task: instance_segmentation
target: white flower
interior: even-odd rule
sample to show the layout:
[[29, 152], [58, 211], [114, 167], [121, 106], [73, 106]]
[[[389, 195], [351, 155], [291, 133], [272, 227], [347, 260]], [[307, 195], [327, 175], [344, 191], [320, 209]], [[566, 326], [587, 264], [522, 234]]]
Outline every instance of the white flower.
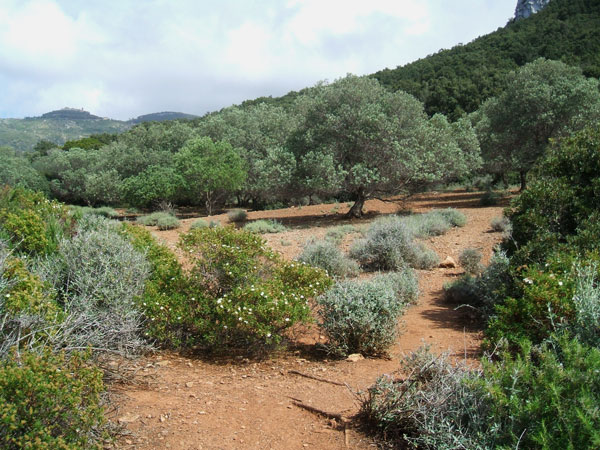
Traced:
[[558, 282], [559, 286], [563, 286], [563, 282], [561, 281]]
[[529, 278], [524, 278], [524, 280], [523, 281], [527, 284], [531, 284], [529, 285], [533, 284], [533, 280]]

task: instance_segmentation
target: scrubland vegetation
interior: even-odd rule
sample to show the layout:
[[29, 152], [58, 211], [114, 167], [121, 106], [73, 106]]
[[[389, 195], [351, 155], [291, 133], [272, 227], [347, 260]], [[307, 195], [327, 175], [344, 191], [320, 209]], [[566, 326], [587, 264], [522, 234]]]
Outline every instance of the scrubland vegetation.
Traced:
[[[302, 205], [322, 197], [350, 203], [349, 216], [361, 217], [365, 200], [392, 194], [407, 195], [446, 182], [476, 185], [476, 179], [487, 179], [482, 206], [501, 200], [493, 185], [517, 180], [522, 189], [501, 217], [492, 220], [490, 231], [504, 233], [502, 245], [485, 268], [478, 249], [466, 249], [458, 260], [466, 274], [445, 288], [445, 302], [476, 312], [484, 328], [484, 355], [479, 369], [464, 366], [424, 348], [401, 361], [402, 378], [384, 375], [364, 394], [359, 419], [399, 448], [597, 448], [600, 442], [600, 239], [600, 94], [597, 80], [562, 62], [522, 57], [521, 67], [504, 66], [501, 88], [482, 91], [469, 103], [452, 104], [450, 120], [439, 111], [451, 107], [436, 100], [442, 87], [431, 90], [426, 104], [404, 91], [391, 92], [374, 79], [349, 75], [332, 83], [319, 83], [279, 105], [269, 102], [226, 108], [193, 121], [141, 124], [120, 135], [70, 142], [60, 148], [41, 142], [28, 156], [3, 147], [0, 153], [0, 245], [0, 445], [4, 448], [100, 448], [107, 437], [103, 380], [98, 355], [105, 352], [131, 357], [155, 348], [198, 351], [206, 355], [231, 354], [264, 355], [284, 344], [291, 326], [315, 321], [324, 335], [327, 354], [339, 357], [354, 353], [383, 356], [399, 335], [399, 319], [418, 296], [417, 271], [435, 267], [440, 259], [422, 240], [468, 225], [465, 216], [455, 209], [435, 209], [425, 214], [376, 218], [364, 232], [351, 224], [330, 229], [323, 240], [308, 241], [297, 260], [287, 261], [268, 248], [261, 234], [284, 232], [282, 223], [249, 219], [246, 210], [285, 204]], [[201, 206], [209, 216], [227, 205], [238, 207], [229, 213], [230, 226], [199, 218], [180, 238], [177, 253], [156, 241], [144, 224], [164, 230], [180, 227], [178, 219], [161, 205]], [[113, 221], [118, 206], [149, 210], [133, 224]], [[357, 235], [347, 254], [339, 247], [349, 233]], [[385, 271], [363, 280], [351, 279], [362, 271]], [[551, 1], [547, 14], [559, 14], [562, 9]], [[403, 78], [393, 86], [418, 88]], [[507, 32], [527, 25], [511, 24]], [[377, 76], [389, 82], [389, 71]]]

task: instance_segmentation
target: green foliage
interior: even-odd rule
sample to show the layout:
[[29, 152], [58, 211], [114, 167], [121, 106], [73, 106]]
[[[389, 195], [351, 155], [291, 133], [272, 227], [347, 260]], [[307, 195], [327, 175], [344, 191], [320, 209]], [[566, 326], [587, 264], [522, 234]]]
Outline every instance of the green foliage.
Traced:
[[119, 214], [114, 208], [108, 207], [99, 207], [95, 208], [91, 207], [83, 207], [72, 205], [70, 207], [76, 217], [80, 218], [87, 214], [97, 215], [108, 218], [116, 218]]
[[241, 209], [236, 209], [229, 211], [227, 214], [229, 221], [235, 223], [241, 223], [246, 221], [247, 219], [247, 213], [245, 210]]
[[63, 150], [69, 150], [73, 148], [79, 148], [85, 150], [97, 150], [107, 143], [100, 140], [95, 137], [90, 136], [84, 138], [66, 141], [62, 147]]
[[29, 161], [24, 155], [20, 154], [9, 148], [4, 147], [0, 147], [0, 186], [7, 185], [14, 187], [18, 186], [35, 191], [40, 191], [46, 193], [50, 190], [46, 179], [38, 172], [34, 169]]
[[328, 274], [337, 277], [341, 277], [354, 276], [358, 274], [359, 268], [356, 262], [348, 258], [339, 250], [335, 244], [327, 240], [311, 241], [306, 244], [298, 259], [300, 261], [325, 270]]
[[41, 193], [34, 193], [25, 189], [5, 187], [0, 190], [0, 236], [10, 241], [13, 247], [22, 252], [37, 254], [48, 254], [54, 252], [61, 237], [71, 233], [74, 223], [73, 219], [70, 215], [68, 208], [58, 202], [50, 201]]
[[286, 227], [282, 224], [275, 220], [261, 219], [260, 220], [256, 220], [249, 223], [244, 226], [244, 230], [250, 232], [259, 234], [270, 233], [277, 233], [281, 232], [286, 231]]
[[482, 272], [483, 268], [481, 261], [482, 255], [480, 251], [476, 249], [472, 248], [468, 248], [463, 250], [459, 256], [459, 263], [466, 273], [470, 275], [477, 275]]
[[[481, 113], [484, 117], [478, 125], [482, 143], [482, 153], [488, 165], [509, 170], [515, 170], [525, 174], [542, 155], [550, 139], [568, 135], [573, 132], [595, 123], [600, 119], [600, 96], [598, 80], [587, 79], [582, 75], [580, 70], [560, 62], [539, 59], [524, 66], [515, 72], [508, 73], [506, 90], [499, 96], [491, 99], [482, 105]], [[525, 187], [525, 180], [523, 175], [521, 188]]]
[[121, 235], [130, 242], [136, 250], [143, 253], [150, 266], [150, 272], [145, 284], [142, 295], [135, 298], [136, 305], [143, 314], [145, 318], [144, 322], [145, 336], [149, 339], [158, 343], [164, 347], [177, 348], [187, 344], [189, 339], [194, 337], [187, 334], [191, 332], [186, 325], [188, 318], [189, 311], [194, 311], [194, 299], [188, 296], [188, 282], [174, 253], [167, 247], [158, 243], [147, 230], [128, 224], [121, 224]]
[[576, 269], [576, 277], [575, 292], [573, 297], [574, 315], [573, 320], [569, 323], [563, 325], [570, 333], [583, 343], [600, 349], [600, 285], [598, 282], [600, 278], [600, 271], [597, 263], [593, 263], [586, 265], [578, 265]]
[[600, 127], [596, 126], [582, 131], [570, 138], [555, 142], [549, 149], [546, 158], [541, 161], [527, 190], [514, 201], [508, 215], [513, 225], [512, 239], [506, 246], [516, 254], [517, 263], [543, 262], [548, 254], [558, 246], [568, 242], [578, 250], [590, 250], [599, 249], [596, 229], [600, 212]]
[[371, 75], [392, 91], [407, 91], [424, 103], [427, 114], [444, 113], [454, 120], [466, 113], [474, 111], [489, 97], [499, 95], [504, 87], [504, 79], [509, 72], [540, 57], [562, 61], [581, 68], [587, 77], [600, 77], [600, 53], [598, 34], [600, 28], [599, 7], [595, 1], [585, 0], [576, 2], [565, 0], [553, 0], [540, 12], [525, 20], [511, 21], [504, 27], [464, 45], [459, 44], [450, 49], [442, 50], [435, 54], [395, 69], [385, 69]]
[[189, 198], [197, 202], [201, 199], [205, 200], [206, 208], [210, 216], [216, 204], [225, 196], [242, 187], [246, 177], [243, 161], [238, 150], [234, 149], [229, 143], [223, 141], [214, 142], [208, 137], [190, 139], [175, 156], [175, 166], [184, 179], [184, 187]]
[[202, 219], [197, 219], [191, 224], [190, 229], [202, 228], [206, 228], [209, 227], [209, 223], [206, 220]]
[[390, 93], [375, 80], [350, 75], [331, 84], [319, 84], [297, 99], [295, 106], [302, 115], [302, 123], [291, 136], [289, 145], [299, 162], [297, 178], [301, 188], [308, 194], [322, 193], [327, 194], [345, 193], [356, 201], [350, 213], [359, 217], [365, 200], [377, 194], [390, 193], [413, 189], [427, 183], [459, 177], [478, 167], [479, 149], [472, 127], [466, 121], [455, 127], [451, 126], [443, 116], [436, 116], [428, 121], [419, 101], [404, 92]]
[[136, 222], [142, 225], [149, 226], [156, 226], [160, 230], [166, 230], [178, 228], [180, 227], [180, 221], [170, 214], [165, 212], [159, 211], [148, 215], [137, 217]]
[[104, 422], [103, 411], [100, 395], [103, 389], [102, 372], [88, 363], [89, 356], [73, 354], [67, 359], [64, 354], [54, 355], [46, 351], [42, 356], [30, 353], [13, 356], [0, 364], [0, 447], [9, 450], [26, 449], [61, 449], [100, 448], [99, 433]]
[[234, 347], [243, 349], [258, 348], [279, 343], [284, 331], [296, 322], [309, 320], [310, 314], [308, 299], [321, 293], [332, 283], [323, 271], [300, 263], [289, 263], [282, 261], [280, 257], [266, 248], [264, 241], [255, 234], [226, 227], [196, 229], [181, 237], [180, 248], [189, 256], [192, 266], [189, 276], [190, 289], [187, 309], [183, 318], [195, 341], [203, 347], [218, 351]]
[[184, 182], [183, 178], [177, 173], [173, 167], [154, 166], [150, 166], [142, 172], [123, 181], [121, 188], [123, 200], [129, 204], [140, 207], [150, 207], [164, 201], [171, 201], [175, 199], [179, 189], [183, 186]]
[[571, 322], [574, 316], [574, 309], [573, 298], [575, 286], [575, 279], [573, 275], [575, 260], [574, 256], [564, 253], [558, 253], [549, 259], [545, 265], [527, 268], [516, 274], [518, 278], [516, 295], [505, 299], [503, 303], [497, 305], [495, 314], [489, 322], [486, 334], [490, 347], [500, 339], [506, 340], [510, 345], [516, 345], [522, 338], [526, 338], [536, 344], [541, 343], [554, 331], [560, 320]]
[[336, 283], [331, 289], [318, 298], [320, 324], [329, 339], [326, 345], [329, 352], [338, 355], [346, 355], [352, 353], [361, 353], [367, 355], [376, 355], [384, 353], [395, 340], [398, 334], [398, 319], [404, 312], [409, 302], [413, 301], [411, 293], [413, 286], [406, 287], [399, 285], [398, 281], [407, 281], [413, 285], [416, 284], [416, 280], [407, 276], [396, 278], [385, 275], [381, 275], [370, 281], [344, 281]]
[[407, 265], [417, 268], [429, 268], [437, 263], [437, 256], [430, 250], [414, 241], [413, 227], [400, 217], [388, 217], [374, 221], [368, 230], [364, 239], [357, 240], [350, 251], [350, 255], [366, 267], [382, 270], [398, 270]]
[[489, 416], [495, 423], [494, 432], [498, 448], [567, 449], [595, 449], [600, 443], [600, 416], [597, 411], [600, 400], [600, 349], [583, 346], [576, 340], [561, 336], [553, 343], [536, 347], [525, 341], [521, 342], [519, 352], [514, 356], [509, 353], [503, 353], [498, 363], [484, 363], [484, 377], [479, 381], [488, 396]]
[[511, 287], [514, 284], [510, 267], [510, 262], [505, 253], [501, 252], [496, 252], [492, 257], [490, 263], [478, 277], [473, 277], [469, 275], [462, 277], [448, 285], [444, 285], [445, 299], [449, 302], [460, 305], [468, 305], [474, 308], [486, 319], [490, 317], [494, 312], [495, 306], [503, 302], [506, 296], [511, 295]]
[[365, 425], [382, 435], [387, 444], [395, 448], [468, 449], [480, 449], [493, 448], [492, 436], [480, 432], [492, 427], [488, 424], [493, 417], [487, 415], [487, 409], [481, 389], [477, 389], [473, 383], [480, 374], [476, 371], [469, 371], [465, 365], [451, 361], [448, 354], [436, 355], [432, 354], [427, 347], [422, 347], [401, 360], [401, 370], [405, 377], [397, 378], [387, 375], [379, 377], [373, 386], [369, 388], [363, 397], [359, 417]]

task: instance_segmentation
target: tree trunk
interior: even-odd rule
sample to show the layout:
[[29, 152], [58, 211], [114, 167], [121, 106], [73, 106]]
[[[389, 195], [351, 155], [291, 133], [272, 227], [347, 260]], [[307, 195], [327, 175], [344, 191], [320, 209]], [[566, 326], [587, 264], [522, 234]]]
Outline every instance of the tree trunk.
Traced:
[[527, 182], [526, 177], [527, 173], [525, 171], [521, 171], [519, 172], [520, 178], [520, 192], [524, 191], [526, 188]]
[[351, 218], [358, 218], [362, 216], [363, 212], [363, 208], [366, 198], [363, 190], [362, 189], [358, 191], [356, 200], [346, 215]]
[[209, 192], [206, 192], [206, 198], [205, 203], [208, 215], [209, 216], [213, 215], [212, 214], [212, 200], [211, 196]]

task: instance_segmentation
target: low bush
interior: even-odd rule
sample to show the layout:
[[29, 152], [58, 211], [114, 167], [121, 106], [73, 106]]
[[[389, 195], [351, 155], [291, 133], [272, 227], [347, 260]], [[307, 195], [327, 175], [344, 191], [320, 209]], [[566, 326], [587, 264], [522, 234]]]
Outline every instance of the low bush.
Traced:
[[42, 355], [23, 353], [0, 362], [0, 447], [7, 450], [28, 449], [59, 449], [102, 448], [100, 441], [104, 418], [100, 395], [103, 390], [102, 372], [87, 363], [88, 356], [74, 354], [67, 358], [62, 354], [56, 355], [46, 352]]
[[378, 270], [398, 270], [407, 265], [417, 268], [428, 268], [436, 264], [438, 256], [422, 245], [415, 243], [412, 230], [402, 218], [396, 217], [388, 217], [374, 221], [366, 233], [365, 238], [355, 242], [350, 251], [350, 256], [360, 262], [363, 266]]
[[157, 226], [161, 230], [166, 230], [178, 228], [180, 224], [179, 220], [172, 215], [168, 213], [164, 212], [156, 212], [149, 215], [138, 217], [136, 220], [137, 223], [147, 226]]
[[286, 227], [280, 223], [274, 220], [265, 220], [261, 219], [249, 223], [244, 226], [244, 230], [250, 232], [259, 234], [272, 233], [277, 233], [285, 231]]
[[326, 240], [320, 241], [310, 241], [304, 248], [297, 260], [325, 270], [329, 274], [336, 277], [344, 277], [356, 275], [359, 271], [358, 263], [348, 258], [331, 242]]
[[347, 234], [358, 232], [355, 226], [347, 224], [348, 225], [342, 225], [334, 227], [330, 229], [326, 232], [325, 239], [330, 241], [337, 245], [341, 244], [342, 241]]
[[563, 324], [564, 327], [581, 342], [600, 349], [600, 271], [597, 263], [583, 265], [579, 264], [575, 270], [576, 281], [575, 284], [575, 292], [573, 297], [574, 309], [574, 316], [571, 324]]
[[246, 221], [247, 219], [247, 213], [245, 210], [241, 209], [233, 209], [235, 210], [230, 210], [227, 214], [229, 221], [235, 223], [241, 223]]
[[506, 232], [510, 230], [510, 220], [505, 216], [501, 216], [499, 217], [494, 217], [491, 222], [491, 227], [494, 232]]
[[420, 214], [410, 215], [403, 218], [403, 219], [415, 237], [425, 237], [441, 235], [445, 233], [452, 227], [461, 227], [465, 225], [467, 220], [465, 215], [457, 210], [452, 208], [445, 209], [434, 209], [424, 214]]
[[98, 208], [89, 207], [75, 206], [71, 205], [69, 208], [74, 212], [77, 217], [82, 217], [87, 214], [97, 215], [102, 216], [108, 218], [114, 218], [119, 216], [118, 212], [114, 209], [110, 207], [96, 207]]
[[324, 271], [298, 262], [285, 262], [276, 254], [267, 248], [264, 241], [253, 233], [228, 227], [195, 229], [181, 237], [179, 246], [188, 256], [192, 265], [189, 275], [189, 290], [185, 313], [182, 319], [192, 342], [206, 349], [223, 351], [229, 348], [238, 348], [244, 350], [260, 350], [279, 343], [285, 330], [297, 322], [306, 321], [310, 318], [309, 298], [318, 295], [330, 285], [331, 281]]
[[496, 206], [500, 202], [504, 195], [496, 191], [490, 190], [486, 190], [480, 198], [480, 206]]
[[483, 390], [475, 387], [472, 381], [482, 374], [475, 371], [471, 372], [464, 365], [451, 362], [447, 354], [436, 356], [425, 347], [420, 349], [401, 360], [401, 371], [405, 375], [397, 378], [387, 375], [378, 378], [374, 385], [363, 395], [359, 417], [367, 428], [374, 430], [384, 437], [385, 442], [394, 448], [469, 449], [479, 449], [492, 448], [489, 437], [479, 431], [486, 429], [490, 420], [487, 414], [487, 406], [484, 402]]
[[197, 219], [191, 224], [190, 229], [205, 228], [209, 227], [209, 223], [206, 220], [202, 219]]
[[460, 266], [464, 269], [467, 274], [472, 275], [477, 275], [481, 273], [484, 268], [481, 262], [482, 256], [481, 252], [479, 250], [472, 248], [468, 248], [463, 250], [459, 256], [459, 262]]
[[501, 303], [507, 295], [510, 295], [510, 287], [513, 283], [509, 260], [504, 252], [499, 251], [494, 253], [489, 265], [481, 272], [479, 276], [475, 277], [468, 274], [452, 283], [444, 286], [444, 292], [446, 301], [454, 304], [463, 305], [468, 305], [477, 310], [486, 319], [490, 317], [494, 312], [496, 305]]
[[398, 331], [398, 320], [406, 308], [409, 302], [399, 298], [397, 294], [403, 289], [394, 287], [398, 279], [381, 276], [371, 281], [344, 281], [336, 283], [331, 289], [318, 298], [320, 325], [328, 338], [326, 346], [328, 352], [340, 356], [352, 353], [361, 353], [365, 355], [376, 355], [383, 354], [396, 339]]

